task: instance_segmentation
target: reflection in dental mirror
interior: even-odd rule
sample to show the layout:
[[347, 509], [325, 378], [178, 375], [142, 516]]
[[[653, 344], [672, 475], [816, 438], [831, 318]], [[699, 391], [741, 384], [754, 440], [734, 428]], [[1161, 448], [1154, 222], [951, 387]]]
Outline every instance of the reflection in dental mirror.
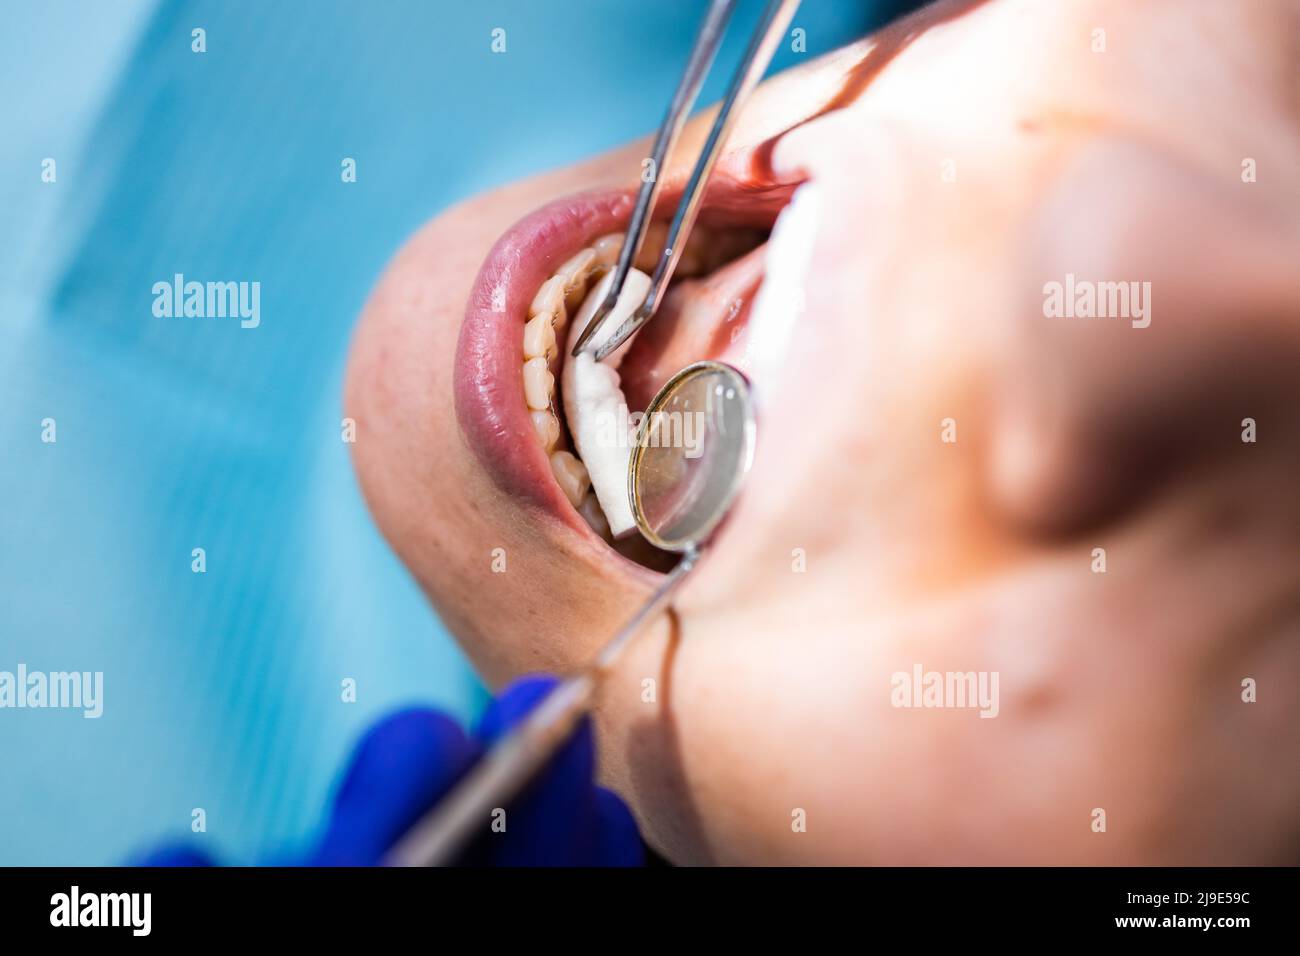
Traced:
[[722, 521], [752, 463], [755, 438], [755, 423], [748, 382], [740, 372], [725, 363], [706, 361], [690, 365], [673, 376], [650, 403], [639, 426], [628, 469], [628, 492], [635, 522], [644, 537], [658, 548], [674, 552], [693, 551], [703, 544]]

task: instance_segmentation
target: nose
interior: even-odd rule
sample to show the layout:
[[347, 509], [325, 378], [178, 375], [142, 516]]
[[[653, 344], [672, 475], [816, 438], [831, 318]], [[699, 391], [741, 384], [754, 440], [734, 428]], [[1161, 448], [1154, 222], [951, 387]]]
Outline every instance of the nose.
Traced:
[[1251, 467], [1283, 457], [1294, 467], [1300, 448], [1300, 181], [1250, 182], [1233, 170], [1204, 170], [1179, 162], [1149, 146], [1107, 139], [1084, 149], [1060, 178], [1026, 230], [1023, 278], [1006, 350], [991, 468], [993, 497], [1006, 512], [1030, 526], [1062, 532], [1115, 517], [1196, 463], [1240, 461]]

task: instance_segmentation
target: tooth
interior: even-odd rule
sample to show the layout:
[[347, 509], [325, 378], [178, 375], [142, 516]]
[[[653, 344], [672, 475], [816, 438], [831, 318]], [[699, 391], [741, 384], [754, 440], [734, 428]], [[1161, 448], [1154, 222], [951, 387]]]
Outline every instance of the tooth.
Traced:
[[558, 328], [565, 324], [567, 317], [565, 309], [565, 281], [563, 276], [555, 275], [546, 281], [538, 291], [530, 307], [529, 312], [530, 318], [545, 313], [554, 317], [553, 322]]
[[584, 465], [570, 452], [562, 450], [553, 453], [550, 458], [550, 462], [554, 476], [568, 499], [576, 509], [580, 506], [590, 486], [590, 479]]
[[564, 263], [557, 272], [557, 276], [562, 277], [565, 283], [565, 304], [567, 311], [571, 312], [579, 306], [585, 295], [588, 279], [597, 266], [595, 249], [585, 248]]
[[561, 266], [555, 275], [563, 277], [566, 292], [571, 292], [579, 286], [584, 285], [592, 269], [596, 263], [596, 251], [591, 248], [584, 248]]
[[636, 256], [634, 263], [635, 267], [643, 272], [652, 273], [657, 265], [663, 250], [667, 236], [668, 228], [667, 223], [656, 221], [650, 224], [641, 247]]
[[523, 343], [523, 350], [526, 360], [540, 357], [550, 359], [557, 354], [557, 344], [555, 330], [549, 314], [538, 314], [527, 322], [524, 328]]
[[608, 540], [612, 539], [610, 528], [595, 494], [588, 491], [578, 508], [579, 513], [593, 530], [603, 538]]
[[746, 332], [743, 368], [752, 369], [753, 381], [763, 383], [766, 402], [771, 403], [774, 390], [779, 389], [798, 322], [804, 318], [802, 305], [809, 276], [812, 252], [823, 223], [823, 196], [815, 181], [808, 181], [796, 189], [789, 204], [780, 213], [762, 257], [764, 261], [764, 279], [755, 297]]
[[586, 295], [586, 284], [580, 284], [567, 292], [565, 299], [566, 312], [571, 314], [580, 306]]
[[597, 264], [605, 266], [612, 266], [616, 264], [623, 245], [624, 235], [616, 233], [606, 235], [600, 238], [595, 242], [593, 247], [596, 257]]
[[536, 433], [544, 449], [548, 452], [553, 450], [559, 439], [560, 427], [556, 416], [548, 410], [543, 411], [531, 411], [532, 422]]
[[522, 365], [523, 382], [526, 401], [530, 409], [541, 411], [549, 408], [554, 394], [555, 378], [549, 369], [547, 360], [543, 357], [531, 358]]

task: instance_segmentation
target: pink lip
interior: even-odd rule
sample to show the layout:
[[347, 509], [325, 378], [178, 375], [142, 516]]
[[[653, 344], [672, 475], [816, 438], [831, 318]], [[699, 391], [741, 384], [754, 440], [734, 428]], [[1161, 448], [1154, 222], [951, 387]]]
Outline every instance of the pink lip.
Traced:
[[559, 199], [525, 216], [496, 242], [480, 270], [471, 291], [459, 337], [454, 372], [454, 393], [458, 421], [469, 445], [492, 478], [507, 494], [535, 503], [580, 531], [587, 528], [552, 478], [547, 457], [535, 438], [522, 387], [522, 330], [527, 308], [539, 287], [568, 258], [600, 236], [625, 227], [635, 198], [627, 191], [606, 191]]
[[[535, 437], [522, 389], [522, 330], [527, 308], [538, 288], [564, 261], [602, 235], [625, 229], [636, 197], [631, 191], [607, 190], [561, 198], [525, 216], [496, 242], [483, 264], [471, 290], [459, 336], [454, 369], [454, 398], [458, 422], [470, 448], [497, 485], [509, 495], [536, 505], [579, 532], [588, 533], [587, 527], [553, 479], [546, 455]], [[789, 185], [767, 191], [715, 174], [706, 202], [708, 218], [718, 222], [771, 222], [788, 197]], [[675, 209], [677, 190], [663, 190], [658, 209]]]

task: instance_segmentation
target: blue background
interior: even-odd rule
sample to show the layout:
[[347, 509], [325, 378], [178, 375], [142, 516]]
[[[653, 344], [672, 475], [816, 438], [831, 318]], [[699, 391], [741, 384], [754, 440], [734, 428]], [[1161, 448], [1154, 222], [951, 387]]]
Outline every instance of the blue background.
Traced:
[[[481, 2], [6, 3], [0, 39], [0, 451], [0, 669], [104, 671], [104, 716], [88, 721], [77, 711], [0, 709], [0, 864], [101, 864], [123, 861], [163, 837], [190, 838], [191, 809], [204, 808], [208, 832], [191, 838], [226, 862], [251, 862], [300, 846], [315, 830], [341, 762], [365, 725], [390, 708], [423, 700], [468, 719], [484, 695], [453, 643], [369, 521], [340, 435], [341, 385], [352, 325], [375, 278], [401, 242], [427, 218], [461, 197], [625, 142], [657, 124], [704, 7], [703, 0], [651, 4], [588, 0]], [[179, 272], [193, 279], [261, 282], [261, 327], [244, 330], [235, 319], [154, 319], [151, 286]], [[807, 29], [808, 57], [843, 44], [901, 4], [807, 0], [794, 25]], [[744, 39], [734, 31], [704, 94], [715, 99]], [[342, 158], [356, 158], [358, 182], [340, 182]], [[506, 29], [507, 54], [490, 52], [492, 28]], [[207, 573], [191, 573], [191, 549], [206, 548]], [[41, 443], [41, 419], [57, 420], [57, 443]], [[191, 52], [192, 28], [206, 28], [207, 53]], [[754, 22], [760, 5], [752, 0], [737, 15], [738, 26]], [[341, 702], [342, 679], [356, 679], [358, 701]], [[57, 182], [41, 182], [41, 162], [56, 159]], [[776, 67], [804, 59], [784, 48]]]

